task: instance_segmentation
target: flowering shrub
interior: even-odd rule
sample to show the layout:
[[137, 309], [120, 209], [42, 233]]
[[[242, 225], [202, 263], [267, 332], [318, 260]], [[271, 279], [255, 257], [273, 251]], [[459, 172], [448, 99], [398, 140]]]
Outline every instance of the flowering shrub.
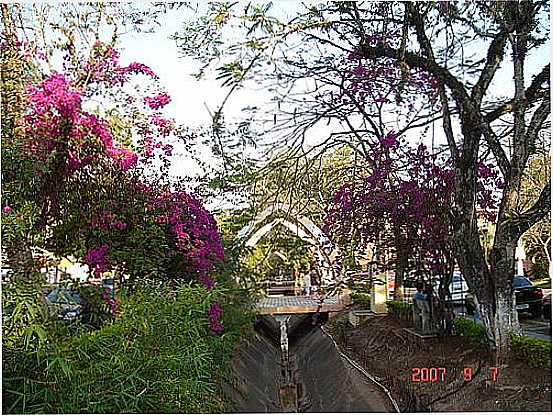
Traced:
[[157, 223], [166, 227], [172, 237], [172, 248], [181, 268], [181, 272], [197, 275], [198, 279], [207, 287], [212, 287], [214, 283], [207, 273], [215, 267], [215, 262], [224, 260], [224, 253], [214, 217], [201, 205], [198, 200], [185, 192], [171, 192], [165, 191], [160, 193], [153, 193], [150, 197], [150, 207]]
[[[335, 193], [332, 206], [327, 210], [324, 230], [338, 239], [347, 240], [354, 237], [365, 243], [379, 241], [384, 245], [392, 247], [396, 252], [391, 261], [381, 265], [385, 269], [393, 268], [398, 260], [397, 251], [403, 248], [411, 259], [417, 258], [417, 268], [421, 267], [435, 275], [445, 275], [451, 260], [452, 227], [450, 210], [453, 203], [453, 197], [455, 173], [449, 166], [448, 160], [440, 160], [436, 155], [430, 154], [424, 145], [413, 148], [402, 147], [394, 132], [389, 132], [371, 145], [371, 150], [367, 162], [371, 167], [371, 172], [358, 183], [347, 183]], [[479, 205], [488, 215], [492, 215], [496, 205], [493, 192], [490, 188], [497, 176], [490, 166], [481, 163], [478, 185], [481, 190], [479, 194]]]
[[[11, 143], [9, 154], [29, 162], [29, 176], [39, 179], [22, 183], [36, 187], [27, 191], [41, 212], [38, 229], [48, 229], [52, 232], [44, 244], [52, 246], [56, 254], [81, 257], [96, 277], [107, 271], [119, 270], [135, 281], [146, 275], [154, 275], [172, 280], [195, 280], [212, 289], [216, 282], [210, 274], [224, 255], [215, 220], [195, 197], [170, 185], [164, 177], [174, 147], [165, 141], [176, 129], [173, 121], [163, 117], [160, 110], [171, 101], [170, 96], [155, 88], [156, 93], [137, 99], [120, 87], [136, 75], [145, 76], [154, 81], [158, 78], [149, 66], [136, 62], [124, 66], [119, 63], [119, 52], [109, 44], [95, 42], [90, 51], [89, 58], [65, 74], [54, 72], [44, 75], [41, 81], [24, 88], [27, 101], [21, 141]], [[130, 121], [130, 138], [122, 141], [117, 121], [104, 114], [94, 114], [86, 110], [88, 101], [93, 97], [109, 100], [118, 100], [118, 94], [122, 94], [132, 116], [122, 115], [122, 125]], [[104, 298], [114, 314], [117, 309], [114, 299]], [[151, 161], [156, 149], [162, 166]], [[5, 206], [1, 212], [6, 215], [12, 211], [12, 206]], [[13, 162], [13, 166], [18, 169], [23, 164]]]
[[127, 170], [137, 164], [138, 156], [132, 151], [115, 145], [112, 134], [106, 122], [97, 116], [82, 110], [83, 91], [77, 88], [61, 74], [54, 73], [39, 84], [28, 89], [29, 113], [26, 117], [26, 141], [27, 155], [38, 159], [46, 164], [56, 157], [61, 157], [66, 160], [63, 174], [70, 175], [94, 162], [94, 154], [103, 153], [112, 158], [123, 170]]
[[121, 67], [119, 64], [120, 53], [110, 45], [97, 41], [93, 46], [88, 61], [84, 64], [82, 73], [86, 74], [89, 83], [106, 83], [111, 86], [122, 85], [128, 81], [130, 75], [142, 74], [157, 80], [158, 76], [145, 64], [134, 62], [125, 67]]
[[[372, 172], [359, 183], [347, 183], [335, 194], [333, 206], [328, 209], [325, 221], [325, 229], [339, 239], [355, 236], [366, 243], [379, 240], [383, 243], [389, 243], [397, 249], [399, 244], [410, 253], [417, 247], [420, 251], [419, 258], [423, 258], [428, 266], [436, 272], [442, 270], [444, 265], [442, 254], [446, 249], [450, 230], [446, 212], [451, 202], [454, 176], [452, 171], [442, 165], [428, 153], [423, 145], [401, 154], [398, 138], [391, 131], [373, 145], [369, 162], [372, 167]], [[407, 172], [396, 172], [398, 163], [408, 165]], [[394, 266], [396, 257], [383, 267], [388, 269]], [[350, 235], [353, 223], [358, 234]]]

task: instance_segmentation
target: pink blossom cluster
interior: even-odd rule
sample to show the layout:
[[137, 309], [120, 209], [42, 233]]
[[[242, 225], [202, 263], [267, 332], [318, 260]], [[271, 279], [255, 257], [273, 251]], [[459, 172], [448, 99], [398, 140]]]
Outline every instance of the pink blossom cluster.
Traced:
[[[429, 153], [427, 148], [422, 144], [415, 148], [400, 148], [395, 133], [391, 132], [381, 137], [377, 142], [370, 145], [370, 155], [367, 160], [371, 167], [371, 173], [358, 183], [345, 183], [334, 195], [333, 204], [327, 209], [324, 230], [335, 238], [351, 238], [351, 230], [355, 229], [364, 241], [386, 240], [391, 247], [400, 244], [421, 261], [431, 272], [439, 274], [444, 272], [447, 260], [450, 256], [452, 235], [451, 208], [454, 204], [454, 193], [455, 173], [449, 160], [441, 160], [435, 155]], [[493, 220], [498, 202], [496, 189], [501, 187], [494, 166], [478, 163], [477, 204], [487, 219]], [[395, 257], [391, 261], [383, 266], [390, 267], [394, 266]], [[393, 234], [385, 229], [395, 229], [397, 233]], [[397, 166], [405, 166], [399, 170]], [[389, 238], [401, 238], [395, 240]]]
[[146, 97], [145, 96], [144, 101], [149, 108], [156, 110], [165, 106], [171, 102], [171, 98], [168, 94], [164, 93], [150, 97]]
[[504, 185], [502, 180], [500, 179], [496, 166], [482, 162], [479, 162], [477, 166], [478, 171], [477, 188], [477, 204], [481, 212], [486, 219], [493, 221], [497, 214], [497, 208], [499, 204], [499, 193], [497, 190], [503, 189]]
[[137, 163], [138, 157], [135, 153], [127, 149], [118, 147], [114, 144], [112, 134], [106, 121], [93, 114], [83, 111], [81, 107], [82, 97], [82, 91], [75, 88], [62, 74], [54, 73], [36, 86], [30, 87], [28, 91], [29, 104], [31, 111], [26, 117], [27, 125], [28, 148], [29, 154], [46, 161], [51, 155], [53, 151], [65, 151], [67, 158], [66, 174], [70, 175], [93, 162], [94, 158], [89, 154], [93, 152], [94, 141], [90, 139], [96, 136], [102, 144], [104, 153], [115, 160], [122, 169], [126, 170], [132, 167]]
[[6, 214], [10, 214], [12, 211], [12, 210], [11, 206], [7, 205], [2, 208], [2, 213]]
[[162, 136], [168, 136], [175, 129], [174, 124], [173, 122], [157, 115], [153, 115], [151, 118], [151, 122], [156, 126], [157, 126], [159, 131]]
[[158, 77], [151, 68], [142, 63], [134, 62], [125, 67], [120, 66], [119, 59], [121, 54], [110, 45], [98, 41], [93, 46], [88, 62], [84, 65], [83, 70], [88, 74], [88, 78], [90, 83], [94, 82], [98, 83], [103, 82], [109, 85], [122, 85], [128, 81], [130, 75], [137, 74], [142, 74], [158, 80]]
[[137, 74], [141, 74], [149, 76], [155, 79], [159, 78], [158, 77], [153, 71], [151, 68], [144, 64], [143, 63], [133, 62], [126, 67], [122, 68], [122, 72]]
[[114, 214], [108, 210], [103, 210], [99, 218], [97, 219], [93, 219], [91, 225], [95, 227], [99, 228], [103, 230], [116, 230], [123, 231], [128, 228], [128, 224], [118, 219], [115, 214]]
[[134, 152], [128, 149], [124, 148], [113, 147], [112, 145], [108, 146], [110, 147], [106, 146], [106, 153], [115, 160], [116, 160], [119, 165], [121, 169], [125, 171], [133, 167], [137, 164], [138, 160], [138, 155]]
[[120, 70], [119, 63], [120, 53], [110, 45], [97, 41], [93, 46], [88, 61], [83, 65], [83, 70], [87, 75], [88, 83], [105, 83], [109, 85], [123, 85], [128, 79], [125, 72]]
[[[400, 65], [392, 59], [387, 58], [369, 59], [365, 57], [361, 49], [349, 54], [345, 63], [350, 68], [342, 91], [338, 99], [343, 105], [355, 108], [354, 102], [369, 107], [373, 105], [391, 104], [402, 107], [409, 111], [414, 111], [416, 105], [420, 105], [420, 96], [426, 97], [429, 104], [433, 106], [438, 106], [438, 80], [425, 71]], [[401, 34], [398, 32], [383, 34], [369, 34], [365, 40], [365, 45], [375, 47], [382, 42], [387, 45], [392, 46], [400, 44]]]
[[211, 304], [208, 314], [209, 318], [209, 328], [216, 333], [221, 333], [224, 331], [224, 327], [220, 320], [223, 311], [218, 301]]
[[151, 202], [150, 208], [154, 211], [155, 221], [160, 224], [166, 224], [174, 238], [176, 251], [183, 260], [183, 267], [182, 271], [196, 274], [198, 278], [206, 287], [211, 288], [215, 282], [208, 275], [209, 271], [213, 270], [216, 262], [224, 259], [224, 253], [216, 223], [213, 217], [202, 205], [198, 200], [185, 192], [175, 192], [165, 191], [156, 195]]
[[97, 247], [90, 248], [86, 254], [84, 259], [90, 268], [94, 270], [95, 276], [99, 278], [102, 272], [105, 272], [109, 270], [109, 263], [108, 254], [109, 248], [107, 244], [105, 244]]
[[59, 119], [64, 117], [72, 122], [80, 110], [82, 98], [82, 92], [72, 87], [70, 82], [61, 74], [55, 72], [37, 86], [33, 86], [28, 89], [28, 96], [33, 105], [34, 113], [35, 117], [44, 117], [46, 116]]
[[[385, 240], [399, 235], [390, 236], [386, 229], [399, 229], [404, 239], [403, 246], [416, 245], [421, 258], [425, 258], [428, 266], [436, 271], [443, 266], [443, 252], [447, 249], [451, 226], [448, 219], [448, 212], [453, 200], [454, 172], [429, 154], [423, 145], [400, 153], [396, 135], [392, 131], [372, 145], [369, 160], [373, 171], [359, 183], [347, 183], [336, 193], [331, 207], [327, 209], [324, 230], [336, 238], [349, 238], [352, 227], [358, 231], [363, 241]], [[400, 174], [394, 170], [398, 164], [408, 165], [407, 171]], [[393, 259], [383, 267], [391, 267], [395, 264]], [[398, 240], [390, 240], [392, 245], [397, 244]]]

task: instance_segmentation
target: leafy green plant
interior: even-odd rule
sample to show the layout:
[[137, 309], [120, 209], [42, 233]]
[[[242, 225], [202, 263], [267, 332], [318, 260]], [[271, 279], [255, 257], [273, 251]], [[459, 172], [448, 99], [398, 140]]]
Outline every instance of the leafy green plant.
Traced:
[[387, 307], [389, 312], [395, 314], [401, 315], [405, 314], [413, 312], [412, 311], [412, 304], [404, 303], [400, 301], [392, 300], [386, 302]]
[[482, 348], [486, 348], [488, 344], [485, 327], [481, 324], [477, 323], [472, 320], [464, 318], [459, 317], [454, 320], [455, 332], [466, 339], [469, 344], [476, 347]]
[[527, 363], [532, 367], [544, 367], [551, 368], [551, 352], [552, 354], [551, 342], [534, 338], [527, 336], [522, 336], [512, 335], [511, 339], [513, 356]]
[[102, 297], [102, 295], [104, 288], [94, 285], [88, 284], [84, 284], [78, 287], [78, 291], [80, 295], [82, 303], [81, 320], [83, 324], [89, 325], [95, 328], [99, 328], [107, 322], [111, 320], [112, 318], [109, 307]]
[[353, 292], [350, 297], [355, 304], [358, 304], [368, 308], [370, 308], [371, 304], [371, 298], [370, 294], [358, 292]]
[[[42, 352], [34, 353], [21, 351], [9, 354], [9, 362], [4, 362], [3, 392], [3, 408], [6, 413], [67, 413], [178, 412], [182, 413], [221, 412], [228, 408], [218, 387], [225, 375], [236, 343], [248, 332], [253, 317], [241, 292], [222, 288], [210, 290], [194, 285], [182, 285], [176, 289], [154, 284], [140, 287], [131, 294], [122, 293], [120, 316], [114, 324], [94, 331], [81, 333], [72, 337], [53, 339]], [[210, 331], [207, 322], [207, 314], [210, 304], [216, 298], [223, 306], [222, 322], [226, 331], [220, 335]]]

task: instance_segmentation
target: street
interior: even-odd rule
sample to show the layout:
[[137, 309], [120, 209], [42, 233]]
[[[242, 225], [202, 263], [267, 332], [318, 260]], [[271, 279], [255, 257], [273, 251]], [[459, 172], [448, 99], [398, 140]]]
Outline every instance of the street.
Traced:
[[523, 315], [519, 315], [519, 320], [524, 334], [529, 336], [544, 340], [551, 341], [552, 338], [550, 328], [550, 321], [542, 319], [532, 319], [531, 317], [527, 317]]

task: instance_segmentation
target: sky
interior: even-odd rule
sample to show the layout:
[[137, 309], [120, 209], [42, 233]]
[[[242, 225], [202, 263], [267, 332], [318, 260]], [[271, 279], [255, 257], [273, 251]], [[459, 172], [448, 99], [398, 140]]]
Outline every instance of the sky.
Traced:
[[[165, 108], [165, 114], [173, 118], [180, 124], [195, 128], [210, 128], [211, 118], [209, 110], [214, 111], [219, 107], [230, 88], [221, 86], [220, 81], [216, 80], [214, 72], [208, 73], [207, 79], [197, 80], [193, 75], [201, 66], [191, 58], [182, 56], [174, 40], [169, 37], [179, 30], [185, 17], [191, 17], [191, 12], [180, 9], [161, 16], [160, 21], [161, 25], [152, 33], [130, 32], [120, 38], [121, 58], [122, 66], [131, 62], [141, 62], [151, 67], [160, 78], [160, 82], [172, 98], [172, 102]], [[244, 116], [241, 110], [247, 106], [262, 106], [270, 101], [271, 97], [269, 92], [250, 82], [232, 96], [225, 108], [225, 120], [234, 121], [241, 120]], [[490, 90], [493, 95], [513, 96], [513, 72], [510, 65], [504, 64], [494, 79]], [[200, 171], [199, 167], [188, 155], [177, 148], [172, 162], [171, 171], [175, 176], [194, 176]], [[551, 59], [548, 44], [528, 58], [527, 67], [530, 73], [535, 73]], [[279, 0], [274, 2], [273, 12], [280, 17], [293, 17], [302, 7], [300, 2]], [[217, 168], [217, 163], [208, 146], [198, 145], [199, 151], [203, 160]], [[332, 126], [321, 125], [313, 130], [310, 138], [314, 141], [319, 137], [326, 136]], [[437, 143], [445, 142], [441, 129], [441, 124], [437, 123], [435, 127]], [[467, 45], [467, 51], [481, 52], [479, 44]], [[216, 200], [210, 208], [230, 207], [221, 205]], [[532, 80], [528, 76], [527, 83]]]

